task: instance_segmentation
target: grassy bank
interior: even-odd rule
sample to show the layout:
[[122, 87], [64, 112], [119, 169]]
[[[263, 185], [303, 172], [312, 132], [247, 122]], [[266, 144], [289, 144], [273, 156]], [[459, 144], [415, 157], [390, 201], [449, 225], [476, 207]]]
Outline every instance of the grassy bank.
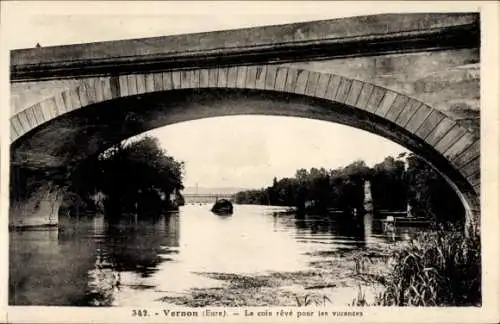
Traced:
[[481, 264], [480, 241], [478, 237], [466, 238], [462, 231], [447, 232], [443, 231], [435, 231], [428, 233], [423, 233], [411, 241], [398, 247], [393, 251], [391, 271], [386, 275], [384, 284], [385, 289], [377, 298], [376, 304], [384, 306], [481, 306]]

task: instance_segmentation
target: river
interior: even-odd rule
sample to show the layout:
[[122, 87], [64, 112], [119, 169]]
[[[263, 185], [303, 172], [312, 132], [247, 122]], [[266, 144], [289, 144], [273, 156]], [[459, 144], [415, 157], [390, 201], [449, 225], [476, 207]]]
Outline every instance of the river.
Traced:
[[329, 293], [346, 296], [331, 303], [344, 304], [357, 294], [356, 283], [353, 279], [353, 263], [347, 262], [350, 252], [376, 250], [408, 238], [410, 229], [398, 228], [396, 232], [384, 233], [379, 222], [368, 214], [358, 221], [345, 221], [346, 215], [310, 216], [300, 219], [293, 215], [276, 214], [282, 207], [235, 205], [233, 216], [217, 216], [210, 212], [210, 205], [185, 205], [178, 212], [165, 215], [154, 221], [125, 222], [108, 227], [103, 216], [87, 217], [78, 220], [61, 217], [59, 230], [10, 231], [9, 305], [124, 306], [143, 306], [172, 304], [188, 306], [226, 306], [291, 305], [298, 303], [305, 293], [329, 296], [325, 290], [321, 290], [321, 283], [328, 283]]

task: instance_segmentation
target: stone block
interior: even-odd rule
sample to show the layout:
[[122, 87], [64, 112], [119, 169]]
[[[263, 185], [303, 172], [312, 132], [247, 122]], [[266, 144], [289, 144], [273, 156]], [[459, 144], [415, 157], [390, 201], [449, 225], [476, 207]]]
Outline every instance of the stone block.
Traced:
[[28, 108], [27, 107], [28, 117], [29, 119], [34, 122], [32, 126], [35, 127], [43, 123], [47, 120], [51, 118], [53, 118], [47, 115], [47, 119], [45, 117], [41, 103], [38, 103], [34, 105]]
[[156, 74], [150, 73], [145, 76], [145, 84], [146, 92], [150, 93], [155, 92], [155, 75]]
[[330, 100], [335, 101], [335, 99], [339, 86], [341, 80], [341, 76], [337, 75], [331, 75], [330, 81], [328, 87], [326, 94], [326, 98]]
[[27, 116], [26, 110], [20, 111], [17, 115], [19, 119], [23, 129], [25, 134], [26, 133], [29, 132], [32, 128]]
[[11, 142], [15, 141], [19, 136], [19, 135], [16, 128], [14, 126], [11, 120], [10, 122], [10, 138]]
[[367, 104], [371, 97], [371, 95], [374, 89], [373, 85], [369, 83], [363, 83], [363, 85], [356, 103], [356, 107], [366, 111], [367, 107]]
[[238, 67], [233, 66], [228, 69], [228, 76], [227, 87], [230, 88], [236, 88], [237, 86], [238, 68]]
[[181, 71], [180, 72], [180, 76], [179, 89], [186, 89], [191, 88], [191, 78], [190, 71], [188, 70], [183, 70]]
[[180, 89], [182, 88], [181, 79], [181, 72], [179, 71], [173, 71], [171, 75], [172, 77], [172, 89]]
[[281, 67], [277, 68], [275, 83], [274, 88], [278, 91], [282, 91], [285, 89], [288, 72], [288, 68], [284, 67]]
[[146, 89], [146, 75], [144, 74], [135, 74], [136, 81], [137, 87], [137, 94], [143, 94], [147, 92]]
[[305, 94], [306, 87], [309, 76], [309, 72], [306, 70], [299, 70], [297, 76], [295, 84], [295, 88], [293, 92], [300, 94]]
[[284, 89], [287, 92], [294, 92], [296, 84], [297, 77], [298, 75], [298, 69], [288, 68], [288, 74], [286, 79], [286, 83]]
[[329, 84], [331, 75], [325, 73], [321, 73], [320, 75], [316, 89], [315, 96], [322, 98], [325, 98]]
[[480, 156], [480, 140], [476, 140], [469, 146], [456, 156], [452, 161], [455, 165], [459, 168], [464, 165], [468, 162], [477, 157]]
[[221, 88], [225, 88], [227, 87], [228, 75], [228, 68], [224, 67], [220, 67], [219, 69], [218, 67], [218, 74], [217, 87]]
[[460, 137], [467, 133], [467, 130], [457, 124], [440, 140], [439, 140], [437, 144], [436, 142], [435, 149], [444, 154]]
[[345, 104], [355, 107], [356, 107], [358, 99], [361, 93], [364, 83], [358, 80], [352, 80], [351, 86], [349, 92], [345, 101]]
[[15, 128], [17, 136], [19, 137], [23, 135], [26, 132], [20, 122], [19, 119], [18, 115], [17, 114], [10, 118], [10, 122], [13, 127]]
[[103, 93], [103, 78], [96, 78], [94, 81], [94, 86], [95, 98], [96, 102], [101, 102], [105, 101]]
[[80, 104], [79, 108], [89, 105], [89, 103], [87, 93], [86, 85], [83, 81], [76, 89], [80, 100]]
[[96, 79], [94, 78], [92, 78], [85, 81], [87, 82], [84, 82], [87, 100], [87, 105], [90, 105], [98, 102], [97, 97], [96, 91], [95, 89], [96, 87], [95, 82], [96, 84]]
[[173, 82], [173, 73], [170, 71], [166, 72], [163, 72], [162, 75], [162, 91], [167, 91], [171, 90], [175, 88]]
[[474, 187], [475, 187], [480, 184], [481, 180], [481, 175], [480, 171], [477, 172], [472, 174], [466, 177], [467, 181]]
[[316, 92], [318, 86], [319, 76], [320, 78], [320, 73], [316, 72], [310, 72], [309, 75], [306, 86], [305, 93], [306, 95], [310, 96], [314, 96]]
[[414, 133], [421, 126], [423, 122], [427, 117], [434, 110], [428, 106], [424, 104], [422, 104], [412, 116], [405, 127], [409, 132]]
[[460, 168], [460, 172], [465, 176], [468, 177], [474, 174], [475, 173], [480, 171], [480, 157], [476, 157]]
[[128, 85], [129, 83], [127, 75], [121, 75], [117, 78], [119, 78], [119, 85], [120, 93], [120, 97], [125, 97], [129, 95], [129, 89], [128, 91], [129, 86]]
[[237, 68], [237, 74], [236, 87], [242, 89], [242, 88], [246, 88], [247, 82], [246, 83], [247, 77], [247, 71], [248, 67], [246, 66], [241, 66]]
[[468, 133], [466, 134], [465, 134], [458, 140], [444, 153], [445, 157], [452, 161], [457, 157], [473, 143], [474, 141], [472, 134]]
[[37, 108], [37, 110], [41, 110], [40, 105], [38, 102], [37, 104], [36, 104], [25, 109], [25, 113], [28, 121], [29, 128], [30, 130], [38, 126], [39, 124], [39, 123], [36, 118], [34, 110], [35, 105]]
[[392, 91], [388, 90], [386, 90], [386, 91], [383, 98], [378, 106], [374, 112], [376, 114], [382, 117], [384, 117], [390, 109], [392, 106], [398, 94]]
[[[121, 96], [121, 81], [119, 77], [113, 76], [110, 79], [110, 89], [111, 95], [113, 99], [118, 98]], [[68, 107], [68, 103], [65, 101], [67, 107]]]
[[267, 67], [266, 65], [262, 66], [257, 66], [256, 69], [256, 73], [255, 88], [258, 89], [265, 89], [265, 83], [266, 79]]
[[393, 122], [396, 120], [409, 101], [410, 98], [404, 95], [400, 94], [398, 94], [394, 101], [392, 105], [384, 117], [389, 120]]
[[410, 99], [401, 112], [397, 118], [396, 117], [395, 123], [402, 127], [405, 127], [409, 122], [413, 116], [418, 110], [423, 103], [419, 101], [412, 98], [410, 98]]
[[136, 75], [129, 75], [131, 74], [127, 75], [128, 94], [129, 95], [134, 95], [138, 94], [137, 83], [137, 79]]
[[274, 66], [267, 66], [266, 70], [265, 85], [265, 89], [268, 90], [275, 90], [277, 74], [277, 68]]
[[208, 70], [208, 82], [207, 87], [212, 87], [210, 88], [217, 87], [218, 79], [218, 70], [217, 68], [213, 68]]
[[198, 89], [200, 86], [200, 70], [191, 70], [190, 77], [191, 78], [190, 82], [191, 88], [196, 89]]
[[352, 81], [350, 79], [343, 77], [341, 77], [339, 85], [337, 92], [335, 96], [335, 101], [339, 102], [340, 103], [344, 103], [351, 88]]
[[456, 122], [447, 117], [444, 117], [438, 124], [425, 138], [425, 141], [432, 146], [433, 146], [443, 137], [444, 137], [447, 132], [451, 130], [451, 129], [456, 123]]
[[366, 105], [366, 110], [370, 112], [375, 112], [378, 108], [384, 97], [386, 92], [386, 90], [380, 87], [376, 86], [374, 86], [374, 88]]
[[210, 74], [208, 69], [202, 69], [204, 70], [200, 70], [199, 81], [199, 87], [201, 88], [205, 88], [209, 87], [209, 84]]
[[254, 89], [255, 87], [257, 75], [257, 66], [248, 66], [247, 68], [246, 75], [245, 88], [250, 89]]
[[45, 122], [51, 119], [55, 118], [59, 116], [58, 109], [54, 97], [51, 97], [39, 103], [41, 104], [43, 112], [44, 111], [48, 111], [50, 115], [50, 118], [45, 120], [40, 121], [43, 122]]
[[163, 77], [163, 73], [155, 73], [153, 74], [154, 86], [154, 91], [156, 92], [163, 91], [163, 82], [164, 84]]
[[426, 117], [420, 125], [415, 132], [416, 135], [421, 138], [424, 139], [430, 134], [445, 117], [446, 116], [442, 113], [434, 109], [432, 109], [431, 113]]
[[101, 84], [103, 99], [104, 100], [110, 100], [113, 98], [111, 90], [111, 78], [107, 77], [106, 77], [102, 79], [100, 84]]

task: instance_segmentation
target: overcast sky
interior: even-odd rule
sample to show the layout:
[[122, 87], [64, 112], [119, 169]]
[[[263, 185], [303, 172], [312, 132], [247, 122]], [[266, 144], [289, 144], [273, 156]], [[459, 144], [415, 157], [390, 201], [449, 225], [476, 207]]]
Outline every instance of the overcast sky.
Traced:
[[[287, 117], [238, 116], [205, 119], [177, 124], [155, 130], [149, 133], [157, 137], [170, 154], [186, 163], [185, 186], [197, 185], [209, 187], [260, 187], [268, 185], [274, 176], [281, 177], [292, 176], [297, 168], [323, 167], [332, 168], [343, 166], [357, 159], [365, 160], [370, 166], [386, 157], [405, 151], [402, 147], [373, 134], [352, 128], [327, 122]], [[11, 49], [33, 47], [37, 42], [43, 46], [158, 36], [264, 25], [333, 18], [383, 12], [398, 12], [397, 8], [386, 7], [367, 2], [360, 6], [348, 6], [346, 2], [339, 4], [325, 2], [315, 3], [274, 3], [265, 5], [256, 3], [243, 3], [236, 6], [229, 2], [215, 3], [161, 4], [152, 2], [137, 8], [133, 2], [115, 3], [94, 2], [84, 5], [74, 2], [57, 2], [51, 5], [38, 2], [27, 4], [23, 2], [8, 6], [2, 22], [12, 29], [6, 45]], [[427, 11], [425, 7], [412, 6], [413, 11]]]

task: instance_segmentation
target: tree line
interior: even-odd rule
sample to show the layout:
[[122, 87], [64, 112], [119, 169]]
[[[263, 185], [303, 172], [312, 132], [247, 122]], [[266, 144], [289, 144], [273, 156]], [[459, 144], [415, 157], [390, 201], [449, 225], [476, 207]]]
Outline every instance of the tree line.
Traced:
[[372, 200], [374, 209], [379, 210], [399, 211], [406, 210], [408, 203], [413, 215], [425, 217], [436, 221], [443, 222], [463, 220], [464, 211], [461, 201], [443, 177], [426, 162], [414, 154], [403, 153], [395, 158], [390, 156], [371, 168], [363, 161], [356, 161], [344, 167], [335, 169], [315, 168], [297, 170], [294, 177], [278, 179], [275, 177], [271, 186], [257, 190], [242, 191], [235, 194], [235, 202], [241, 204], [256, 204], [286, 206], [294, 206], [299, 210], [313, 212], [326, 212], [331, 209], [339, 210], [347, 212], [358, 211], [364, 212], [365, 180], [370, 182]]

